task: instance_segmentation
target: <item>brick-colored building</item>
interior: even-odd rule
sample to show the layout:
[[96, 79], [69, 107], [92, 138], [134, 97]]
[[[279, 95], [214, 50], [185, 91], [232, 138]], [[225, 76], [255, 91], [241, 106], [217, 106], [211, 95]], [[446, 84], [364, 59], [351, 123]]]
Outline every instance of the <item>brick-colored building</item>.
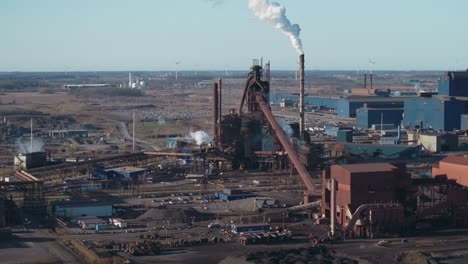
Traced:
[[467, 155], [463, 156], [450, 156], [443, 159], [437, 163], [433, 165], [432, 170], [432, 175], [435, 176], [442, 175], [446, 175], [448, 179], [452, 179], [456, 180], [458, 184], [468, 187], [468, 156]]
[[[352, 215], [358, 207], [364, 204], [403, 204], [405, 201], [407, 190], [411, 184], [410, 174], [406, 172], [406, 168], [405, 164], [380, 163], [367, 163], [363, 164], [334, 165], [327, 171], [323, 175], [325, 183], [329, 179], [335, 179], [337, 184], [335, 196], [336, 214], [336, 221], [343, 226], [347, 226]], [[325, 201], [326, 206], [322, 209], [324, 214], [329, 215], [326, 210], [330, 208], [330, 191], [326, 189], [326, 183], [322, 195], [322, 201]], [[402, 208], [400, 205], [397, 213], [393, 208], [389, 211], [396, 212], [392, 214], [391, 218], [394, 219], [396, 214], [398, 218], [403, 218], [403, 213]]]

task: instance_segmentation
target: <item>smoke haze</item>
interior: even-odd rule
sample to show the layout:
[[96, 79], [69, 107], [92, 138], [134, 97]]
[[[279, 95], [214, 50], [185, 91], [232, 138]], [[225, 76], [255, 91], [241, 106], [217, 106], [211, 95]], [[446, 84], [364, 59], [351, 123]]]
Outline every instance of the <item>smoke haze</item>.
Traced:
[[289, 37], [293, 46], [300, 55], [304, 54], [301, 38], [299, 37], [301, 29], [298, 24], [292, 24], [286, 16], [286, 9], [278, 3], [274, 2], [272, 3], [268, 0], [248, 0], [248, 5], [249, 7], [257, 18], [271, 25]]
[[277, 118], [277, 121], [278, 123], [281, 127], [288, 138], [289, 140], [294, 134], [294, 132], [290, 125], [284, 120], [286, 119], [281, 118]]
[[[17, 138], [15, 143], [16, 143], [17, 152], [20, 153], [26, 154], [31, 152], [31, 143], [29, 139], [27, 140], [22, 139], [24, 138]], [[40, 139], [33, 138], [33, 145], [32, 152], [39, 152], [43, 151], [44, 142]]]
[[191, 138], [196, 141], [196, 144], [200, 146], [200, 145], [205, 144], [211, 143], [213, 140], [213, 138], [204, 131], [197, 131], [195, 132], [190, 132], [190, 138]]

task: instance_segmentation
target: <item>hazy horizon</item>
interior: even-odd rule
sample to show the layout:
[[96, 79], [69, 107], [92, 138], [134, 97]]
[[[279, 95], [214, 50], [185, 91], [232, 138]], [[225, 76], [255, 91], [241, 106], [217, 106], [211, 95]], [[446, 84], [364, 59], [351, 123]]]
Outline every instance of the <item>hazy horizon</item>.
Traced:
[[[158, 71], [191, 70], [196, 71], [225, 70], [247, 70], [253, 58], [263, 58], [272, 62], [272, 70], [294, 70], [297, 66], [298, 54], [291, 44], [289, 39], [271, 26], [255, 17], [249, 9], [246, 0], [194, 0], [152, 1], [148, 0], [128, 1], [97, 1], [89, 0], [73, 1], [45, 0], [41, 1], [25, 0], [8, 0], [0, 2], [0, 33], [4, 38], [0, 45], [0, 72], [129, 71]], [[286, 14], [292, 23], [298, 23], [302, 29], [301, 34], [308, 70], [339, 70], [362, 71], [369, 69], [369, 57], [375, 62], [374, 71], [430, 71], [461, 70], [468, 68], [468, 35], [464, 34], [464, 12], [468, 7], [468, 2], [459, 0], [438, 1], [428, 0], [378, 2], [369, 0], [347, 1], [334, 0], [330, 1], [280, 0], [280, 4], [286, 7]]]

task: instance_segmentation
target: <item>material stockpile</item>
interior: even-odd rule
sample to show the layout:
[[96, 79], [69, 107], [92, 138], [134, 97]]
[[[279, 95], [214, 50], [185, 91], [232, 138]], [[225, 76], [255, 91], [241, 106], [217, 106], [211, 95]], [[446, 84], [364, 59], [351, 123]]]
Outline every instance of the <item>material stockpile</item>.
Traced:
[[[177, 110], [161, 110], [151, 111], [147, 110], [141, 111], [135, 111], [135, 118], [140, 121], [160, 121], [158, 122], [166, 121], [184, 119], [203, 118], [208, 117], [213, 114], [209, 111], [188, 109]], [[130, 120], [132, 119], [133, 111], [127, 111], [119, 114]]]
[[170, 223], [186, 223], [195, 219], [196, 221], [213, 219], [214, 215], [199, 212], [192, 208], [183, 209], [181, 208], [152, 208], [139, 216], [136, 220], [143, 222], [156, 222], [162, 224], [166, 223], [164, 222], [170, 219]]

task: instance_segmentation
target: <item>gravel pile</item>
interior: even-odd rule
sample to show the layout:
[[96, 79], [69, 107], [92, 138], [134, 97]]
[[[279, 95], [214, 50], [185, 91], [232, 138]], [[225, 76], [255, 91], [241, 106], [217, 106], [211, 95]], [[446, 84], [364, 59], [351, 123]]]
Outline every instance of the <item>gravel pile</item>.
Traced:
[[[212, 112], [204, 110], [196, 110], [184, 109], [182, 110], [167, 110], [145, 111], [139, 111], [135, 112], [135, 119], [142, 121], [156, 121], [163, 122], [173, 120], [182, 120], [198, 118], [202, 118], [212, 116]], [[132, 119], [133, 111], [127, 111], [120, 114], [126, 119], [130, 120]]]

